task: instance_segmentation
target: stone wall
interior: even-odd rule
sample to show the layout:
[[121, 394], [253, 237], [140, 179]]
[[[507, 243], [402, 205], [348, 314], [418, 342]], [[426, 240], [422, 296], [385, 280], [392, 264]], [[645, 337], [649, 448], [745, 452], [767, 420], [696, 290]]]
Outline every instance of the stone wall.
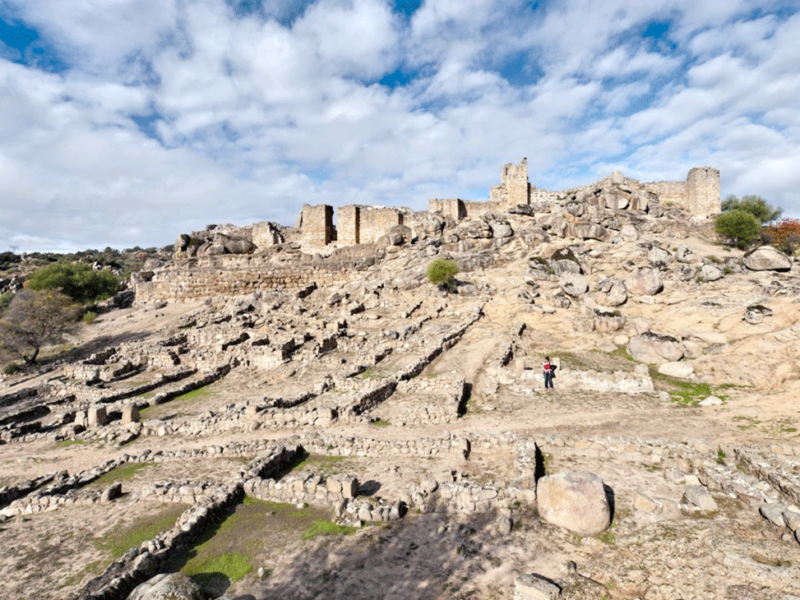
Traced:
[[641, 185], [646, 191], [651, 192], [657, 195], [662, 205], [672, 205], [683, 208], [688, 209], [686, 182], [662, 181], [658, 182], [648, 182]]
[[302, 209], [302, 244], [307, 247], [311, 247], [315, 248], [324, 246], [332, 242], [336, 238], [333, 222], [333, 208], [328, 205], [304, 205]]
[[285, 239], [276, 225], [271, 222], [260, 222], [252, 225], [252, 242], [259, 248], [264, 248], [285, 242]]
[[464, 218], [467, 216], [467, 212], [464, 201], [460, 199], [431, 199], [429, 202], [429, 211], [438, 213], [446, 218], [457, 222]]
[[527, 158], [523, 158], [520, 164], [516, 165], [509, 163], [503, 166], [501, 173], [501, 183], [490, 188], [490, 196], [489, 201], [508, 206], [512, 206], [522, 204], [530, 204], [530, 199], [531, 187], [528, 179], [527, 162]]
[[360, 208], [360, 220], [359, 243], [363, 244], [376, 242], [382, 236], [392, 227], [403, 224], [403, 214], [398, 208], [382, 207], [371, 207], [365, 206]]
[[352, 245], [356, 245], [361, 243], [360, 228], [360, 219], [361, 207], [357, 205], [350, 205], [339, 207], [337, 211], [337, 239], [343, 246]]
[[358, 269], [357, 260], [351, 263], [335, 262], [328, 264], [320, 263], [314, 264], [298, 260], [296, 266], [276, 265], [260, 257], [227, 255], [223, 256], [176, 260], [167, 268], [155, 271], [149, 281], [136, 281], [136, 300], [138, 304], [156, 301], [185, 301], [216, 296], [237, 296], [264, 290], [289, 289], [300, 289], [314, 282], [321, 286], [343, 283], [349, 280], [350, 271]]
[[479, 218], [488, 212], [494, 213], [505, 212], [506, 207], [505, 203], [489, 201], [464, 201], [464, 207], [467, 217], [473, 219]]
[[721, 212], [720, 193], [720, 171], [709, 167], [692, 168], [688, 173], [686, 184], [688, 200], [688, 208], [695, 216], [707, 217], [716, 215]]

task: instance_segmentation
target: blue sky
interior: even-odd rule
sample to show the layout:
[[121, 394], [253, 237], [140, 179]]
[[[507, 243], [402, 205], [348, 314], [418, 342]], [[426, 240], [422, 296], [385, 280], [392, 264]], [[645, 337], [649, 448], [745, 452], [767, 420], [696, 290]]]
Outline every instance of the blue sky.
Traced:
[[163, 245], [208, 223], [272, 220], [291, 225], [303, 203], [369, 203], [425, 209], [429, 197], [487, 198], [503, 164], [527, 156], [532, 183], [554, 191], [597, 180], [617, 168], [643, 181], [682, 180], [693, 165], [721, 169], [723, 194], [760, 194], [795, 218], [800, 214], [800, 18], [796, 1], [666, 0], [661, 2], [569, 0], [295, 0], [0, 0], [0, 245], [42, 250]]

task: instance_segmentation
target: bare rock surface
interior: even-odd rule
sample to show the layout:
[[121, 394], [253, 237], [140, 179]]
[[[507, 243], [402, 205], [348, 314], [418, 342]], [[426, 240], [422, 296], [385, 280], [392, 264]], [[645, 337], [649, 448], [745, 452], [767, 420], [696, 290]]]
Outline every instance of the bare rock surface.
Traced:
[[553, 524], [583, 535], [591, 535], [599, 533], [608, 528], [611, 523], [611, 510], [603, 482], [596, 474], [585, 472], [566, 472], [542, 477], [537, 484], [537, 507], [542, 518]]

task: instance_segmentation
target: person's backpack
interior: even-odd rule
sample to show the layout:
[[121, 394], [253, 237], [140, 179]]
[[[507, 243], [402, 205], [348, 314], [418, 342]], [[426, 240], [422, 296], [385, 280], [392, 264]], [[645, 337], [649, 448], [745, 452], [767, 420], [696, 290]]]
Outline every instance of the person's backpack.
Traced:
[[556, 377], [556, 369], [558, 368], [557, 365], [551, 363], [550, 368], [551, 376], [554, 380]]

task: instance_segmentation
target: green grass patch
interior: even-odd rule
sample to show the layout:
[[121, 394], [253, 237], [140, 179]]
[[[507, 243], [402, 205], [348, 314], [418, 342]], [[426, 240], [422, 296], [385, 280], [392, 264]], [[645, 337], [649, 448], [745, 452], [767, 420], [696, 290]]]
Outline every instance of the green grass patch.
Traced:
[[654, 383], [669, 393], [672, 401], [682, 406], [695, 406], [701, 401], [707, 397], [712, 395], [716, 396], [725, 402], [730, 396], [723, 393], [719, 390], [732, 386], [724, 384], [716, 386], [703, 382], [694, 382], [686, 381], [673, 377], [659, 373], [657, 365], [649, 365], [649, 373]]
[[130, 480], [139, 471], [146, 468], [156, 466], [156, 463], [148, 462], [150, 463], [128, 463], [121, 465], [102, 475], [92, 482], [86, 485], [87, 487], [102, 488], [106, 487], [116, 482]]
[[176, 397], [173, 401], [189, 400], [198, 398], [203, 397], [209, 394], [208, 386], [204, 386], [194, 390], [186, 393], [180, 396]]
[[67, 447], [77, 445], [88, 445], [91, 443], [85, 440], [75, 439], [66, 439], [58, 442], [55, 444], [59, 447]]
[[137, 547], [144, 542], [154, 537], [161, 532], [170, 529], [187, 506], [183, 504], [168, 505], [168, 507], [152, 515], [138, 519], [133, 524], [123, 527], [118, 526], [99, 540], [95, 540], [96, 547], [101, 550], [107, 552], [111, 555], [112, 560], [118, 560], [129, 548]]
[[340, 535], [348, 535], [356, 531], [358, 528], [353, 527], [338, 525], [330, 521], [324, 520], [315, 520], [309, 528], [304, 531], [302, 535], [302, 540], [310, 540], [321, 535], [331, 536]]
[[182, 572], [191, 578], [202, 587], [212, 585], [222, 577], [227, 578], [228, 581], [233, 582], [241, 580], [248, 574], [253, 571], [253, 566], [249, 557], [237, 552], [233, 552], [226, 554], [209, 557], [203, 560], [190, 561]]
[[306, 452], [298, 463], [294, 465], [291, 470], [296, 471], [309, 470], [313, 472], [327, 475], [340, 463], [348, 459], [349, 457], [334, 456], [311, 454]]
[[374, 421], [369, 422], [371, 423], [370, 424], [376, 427], [385, 427], [391, 425], [391, 422], [387, 420], [382, 419], [378, 419]]
[[610, 530], [606, 530], [597, 535], [597, 539], [606, 544], [610, 545], [614, 545], [616, 541], [615, 542], [615, 537], [614, 533]]
[[615, 350], [610, 353], [611, 355], [616, 356], [623, 358], [628, 361], [632, 362], [636, 362], [634, 358], [627, 352], [627, 348], [624, 346], [620, 346]]

